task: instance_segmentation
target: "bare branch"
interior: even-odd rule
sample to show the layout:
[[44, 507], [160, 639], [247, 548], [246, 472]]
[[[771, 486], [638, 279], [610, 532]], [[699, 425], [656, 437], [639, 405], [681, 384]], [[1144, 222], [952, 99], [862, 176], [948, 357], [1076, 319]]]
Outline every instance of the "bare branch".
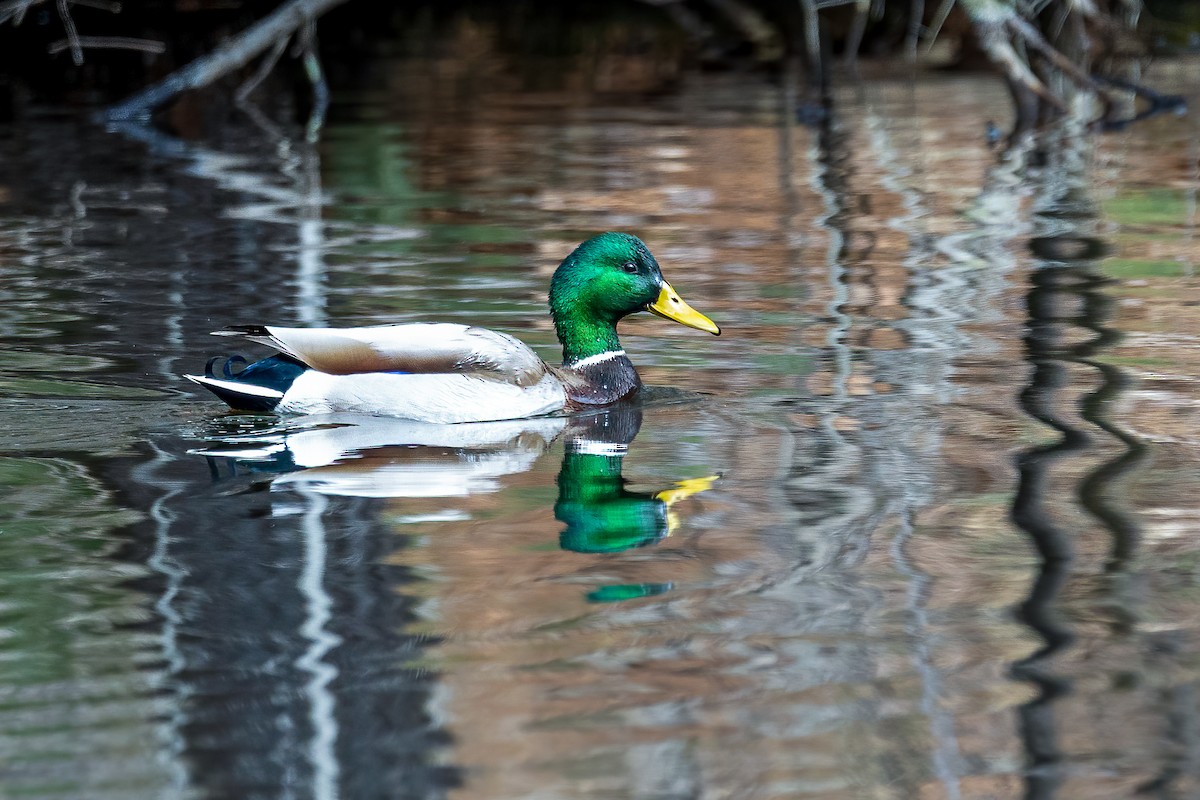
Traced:
[[166, 49], [165, 43], [153, 40], [125, 37], [101, 37], [77, 36], [75, 41], [59, 40], [52, 43], [48, 46], [48, 52], [53, 55], [76, 47], [87, 49], [119, 49], [134, 50], [161, 55]]
[[1092, 0], [1067, 0], [1066, 4], [1069, 9], [1077, 12], [1088, 18], [1096, 18], [1101, 16], [1101, 12]]
[[68, 0], [57, 0], [56, 7], [67, 37], [73, 60], [76, 66], [83, 65], [83, 54], [79, 42], [79, 36], [69, 9]]
[[776, 31], [762, 15], [749, 4], [740, 0], [707, 0], [708, 4], [716, 10], [737, 29], [746, 40], [751, 43], [760, 56], [768, 56], [777, 54], [780, 48]]
[[980, 26], [980, 39], [981, 45], [992, 60], [1002, 67], [1010, 80], [1026, 88], [1056, 108], [1062, 110], [1064, 106], [1062, 101], [1041, 82], [1033, 72], [1025, 59], [1018, 54], [1001, 27], [995, 24], [987, 26]]
[[4, 2], [0, 2], [0, 15], [5, 14], [10, 14], [23, 8], [43, 2], [46, 0], [4, 0]]
[[306, 131], [307, 142], [314, 143], [318, 141], [329, 103], [329, 91], [317, 52], [316, 39], [316, 25], [314, 20], [310, 19], [306, 22], [302, 38], [304, 51], [303, 61], [307, 75], [313, 88], [313, 105]]
[[910, 16], [905, 48], [906, 56], [910, 61], [915, 60], [917, 53], [917, 47], [921, 32], [925, 8], [924, 0], [911, 0]]
[[821, 64], [819, 23], [817, 6], [813, 0], [800, 0], [804, 16], [804, 27], [807, 58], [810, 72], [815, 75], [820, 73]]
[[19, 26], [23, 20], [24, 15], [29, 8], [47, 1], [48, 0], [7, 0], [4, 2], [0, 2], [0, 25], [12, 18], [14, 26]]
[[235, 101], [240, 104], [246, 101], [249, 96], [267, 76], [274, 67], [285, 50], [290, 38], [285, 36], [279, 39], [271, 52], [262, 59], [254, 75], [241, 86], [235, 94]]
[[925, 33], [925, 37], [927, 42], [926, 53], [931, 49], [954, 5], [955, 0], [943, 0], [934, 16], [932, 23]]
[[203, 87], [235, 70], [242, 68], [282, 38], [286, 38], [303, 25], [347, 0], [289, 0], [285, 4], [211, 53], [190, 63], [137, 94], [108, 109], [106, 117], [112, 121], [129, 120], [148, 115], [151, 110], [183, 92]]
[[847, 65], [852, 65], [856, 63], [858, 55], [864, 35], [871, 4], [871, 0], [858, 0], [855, 4], [855, 11], [850, 32], [847, 38], [844, 60]]
[[[11, 19], [15, 28], [23, 22], [25, 13], [32, 7], [49, 1], [47, 0], [5, 0], [0, 3], [0, 24], [4, 24]], [[68, 0], [69, 5], [75, 5], [94, 8], [118, 14], [121, 10], [121, 3], [114, 0]]]
[[110, 12], [115, 14], [120, 12], [123, 9], [121, 3], [114, 0], [70, 0], [70, 4], [84, 7], [88, 7]]
[[1103, 93], [1103, 88], [1098, 85], [1087, 72], [1080, 68], [1058, 50], [1048, 43], [1037, 28], [1025, 20], [1014, 15], [1005, 22], [1027, 45], [1041, 54], [1057, 67], [1081, 85], [1097, 93]]

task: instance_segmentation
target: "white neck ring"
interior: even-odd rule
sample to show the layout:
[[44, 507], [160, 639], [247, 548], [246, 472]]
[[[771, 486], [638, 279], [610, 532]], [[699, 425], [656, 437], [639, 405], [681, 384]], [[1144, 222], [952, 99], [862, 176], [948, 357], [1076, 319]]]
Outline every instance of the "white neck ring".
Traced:
[[579, 369], [626, 355], [626, 352], [623, 350], [609, 351], [590, 356], [569, 364], [567, 366], [572, 369]]

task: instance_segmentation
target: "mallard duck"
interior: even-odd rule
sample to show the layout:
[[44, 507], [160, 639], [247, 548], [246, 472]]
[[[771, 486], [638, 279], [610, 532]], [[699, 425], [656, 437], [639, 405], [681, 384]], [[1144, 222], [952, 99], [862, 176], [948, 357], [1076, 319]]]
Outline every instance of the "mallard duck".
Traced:
[[718, 336], [721, 329], [707, 317], [691, 308], [663, 277], [658, 262], [638, 237], [609, 231], [585, 241], [563, 260], [551, 279], [548, 304], [564, 357], [561, 368], [549, 367], [531, 348], [510, 335], [483, 328], [453, 323], [419, 323], [353, 328], [287, 328], [261, 325], [231, 326], [213, 334], [240, 337], [277, 348], [278, 353], [233, 372], [227, 360], [223, 377], [215, 376], [211, 359], [204, 374], [184, 376], [214, 393], [235, 410], [302, 414], [348, 412], [387, 415], [439, 424], [517, 419], [611, 404], [635, 394], [643, 384], [616, 335], [616, 323], [627, 315], [644, 310]]

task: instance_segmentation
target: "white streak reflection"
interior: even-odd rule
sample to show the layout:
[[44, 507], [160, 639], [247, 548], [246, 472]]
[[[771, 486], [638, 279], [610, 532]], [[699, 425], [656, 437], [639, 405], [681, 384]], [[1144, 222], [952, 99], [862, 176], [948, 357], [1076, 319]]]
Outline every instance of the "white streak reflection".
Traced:
[[312, 736], [309, 746], [309, 758], [314, 771], [312, 784], [314, 800], [330, 800], [338, 796], [338, 781], [340, 769], [336, 753], [338, 730], [335, 700], [329, 686], [338, 674], [337, 668], [322, 659], [341, 642], [341, 638], [325, 629], [331, 618], [332, 601], [323, 584], [327, 555], [326, 535], [323, 516], [329, 501], [322, 495], [311, 491], [302, 491], [307, 504], [302, 528], [304, 535], [304, 568], [300, 577], [299, 588], [306, 601], [306, 618], [300, 629], [301, 635], [310, 642], [308, 649], [297, 661], [297, 667], [312, 676], [304, 688], [309, 701]]
[[161, 643], [166, 669], [164, 684], [173, 686], [173, 694], [163, 731], [164, 749], [157, 754], [157, 759], [169, 770], [172, 796], [182, 797], [191, 780], [183, 756], [185, 741], [182, 731], [187, 720], [185, 709], [188, 686], [177, 679], [187, 665], [179, 646], [179, 631], [183, 618], [175, 604], [187, 573], [170, 553], [170, 530], [176, 516], [169, 510], [168, 502], [188, 487], [188, 482], [163, 480], [156, 475], [173, 460], [172, 456], [151, 442], [154, 457], [134, 470], [135, 477], [146, 485], [162, 489], [163, 493], [150, 505], [149, 514], [154, 524], [154, 547], [146, 565], [165, 578], [163, 592], [155, 601], [154, 608], [162, 620]]

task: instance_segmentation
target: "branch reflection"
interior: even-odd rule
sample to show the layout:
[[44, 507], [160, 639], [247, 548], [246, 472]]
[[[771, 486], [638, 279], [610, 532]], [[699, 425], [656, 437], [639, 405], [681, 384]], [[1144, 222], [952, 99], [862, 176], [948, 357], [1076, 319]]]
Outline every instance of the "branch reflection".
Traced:
[[[1076, 488], [1082, 505], [1104, 524], [1111, 539], [1109, 570], [1125, 571], [1135, 554], [1139, 538], [1136, 521], [1123, 508], [1114, 484], [1143, 458], [1144, 447], [1109, 418], [1109, 407], [1131, 384], [1120, 368], [1094, 359], [1119, 339], [1109, 326], [1113, 303], [1101, 289], [1108, 281], [1096, 267], [1109, 248], [1099, 234], [1100, 216], [1090, 193], [1090, 139], [1068, 124], [1048, 135], [1030, 249], [1035, 257], [1026, 302], [1028, 316], [1024, 340], [1026, 359], [1032, 366], [1030, 380], [1018, 399], [1024, 412], [1061, 435], [1056, 441], [1025, 450], [1017, 456], [1018, 484], [1012, 507], [1012, 520], [1029, 535], [1043, 563], [1027, 598], [1018, 608], [1017, 617], [1041, 636], [1044, 646], [1012, 666], [1012, 675], [1035, 685], [1038, 695], [1019, 709], [1020, 729], [1029, 763], [1026, 772], [1026, 797], [1053, 798], [1067, 775], [1053, 712], [1054, 702], [1071, 691], [1071, 681], [1050, 671], [1051, 659], [1071, 646], [1076, 635], [1056, 611], [1074, 561], [1073, 535], [1054, 521], [1053, 509], [1058, 502], [1052, 466], [1064, 458], [1093, 453], [1097, 448], [1089, 434], [1068, 419], [1068, 410], [1077, 408], [1082, 419], [1122, 444], [1120, 453], [1087, 472]], [[1072, 373], [1081, 365], [1098, 374], [1101, 386], [1087, 393], [1078, 392], [1079, 376]], [[1096, 335], [1079, 342], [1079, 328]]]

